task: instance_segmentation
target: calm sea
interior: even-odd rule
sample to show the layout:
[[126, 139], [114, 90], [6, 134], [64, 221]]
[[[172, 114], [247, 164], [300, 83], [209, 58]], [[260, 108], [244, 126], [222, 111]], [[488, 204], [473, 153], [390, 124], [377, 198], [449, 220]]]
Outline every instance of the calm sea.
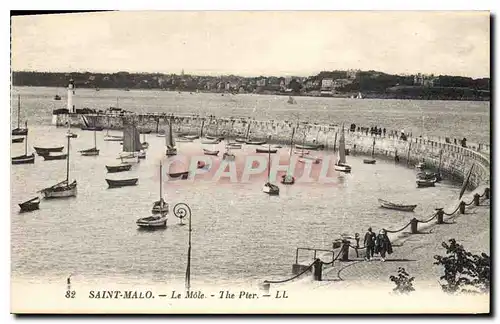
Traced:
[[[194, 281], [213, 283], [283, 278], [289, 276], [297, 247], [330, 248], [332, 242], [342, 233], [363, 233], [371, 225], [376, 231], [382, 227], [396, 229], [407, 223], [412, 217], [427, 218], [436, 207], [447, 207], [457, 196], [459, 188], [445, 181], [434, 188], [417, 189], [415, 185], [415, 171], [400, 165], [379, 160], [375, 165], [362, 164], [362, 157], [348, 156], [347, 160], [354, 170], [351, 174], [329, 173], [334, 182], [328, 185], [315, 183], [281, 186], [280, 197], [269, 197], [261, 191], [266, 175], [254, 176], [249, 183], [232, 184], [225, 181], [163, 181], [163, 194], [171, 206], [182, 201], [192, 208], [193, 242], [191, 275]], [[77, 151], [93, 147], [94, 133], [75, 130], [79, 137], [71, 142], [70, 178], [78, 180], [78, 197], [59, 200], [42, 200], [39, 211], [20, 214], [17, 204], [35, 196], [36, 191], [66, 179], [66, 161], [46, 161], [37, 156], [34, 165], [14, 165], [11, 169], [11, 265], [13, 278], [37, 281], [63, 281], [70, 273], [81, 281], [112, 280], [117, 281], [164, 282], [183, 281], [186, 264], [188, 231], [187, 226], [179, 226], [176, 218], [170, 214], [167, 229], [153, 232], [139, 231], [135, 223], [137, 218], [149, 215], [153, 203], [159, 196], [159, 161], [164, 160], [164, 138], [148, 135], [147, 140], [150, 144], [146, 158], [127, 173], [107, 174], [105, 165], [118, 163], [117, 156], [121, 149], [119, 142], [103, 142], [104, 132], [97, 132], [98, 157], [82, 157]], [[353, 122], [359, 125], [376, 125], [390, 129], [420, 130], [424, 114], [425, 130], [433, 136], [466, 136], [472, 140], [484, 142], [489, 139], [489, 102], [458, 102], [330, 99], [324, 98], [297, 98], [298, 105], [286, 105], [286, 97], [247, 95], [228, 96], [151, 91], [85, 90], [78, 89], [75, 100], [76, 106], [103, 109], [117, 104], [124, 109], [135, 111], [193, 113], [227, 116], [253, 116], [257, 119], [281, 119], [296, 111], [312, 122]], [[21, 95], [22, 115], [29, 123], [29, 152], [33, 152], [33, 146], [65, 146], [64, 129], [50, 126], [52, 108], [64, 108], [64, 88], [14, 88], [12, 106], [17, 108], [17, 94]], [[418, 204], [414, 214], [380, 209], [376, 198]], [[139, 177], [138, 186], [108, 189], [105, 178]], [[196, 141], [192, 143], [178, 143], [179, 154], [183, 156], [202, 155], [202, 145]], [[237, 156], [237, 166], [242, 167], [245, 157], [255, 155], [254, 146], [234, 151]], [[11, 144], [11, 156], [24, 154], [24, 144]], [[284, 162], [289, 149], [285, 147], [279, 150]], [[56, 92], [63, 96], [61, 101], [52, 100]], [[17, 111], [13, 109], [13, 125], [17, 122]], [[216, 147], [223, 152], [223, 143]], [[214, 165], [221, 159], [215, 156]]]

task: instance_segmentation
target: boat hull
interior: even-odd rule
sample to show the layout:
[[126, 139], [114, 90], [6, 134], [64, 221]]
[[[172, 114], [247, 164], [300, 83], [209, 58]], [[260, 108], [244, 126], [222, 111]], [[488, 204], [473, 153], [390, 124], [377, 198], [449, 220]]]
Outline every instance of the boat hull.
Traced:
[[295, 147], [296, 149], [313, 150], [322, 150], [324, 147], [324, 145], [302, 145], [296, 144]]
[[340, 172], [349, 173], [351, 172], [351, 167], [347, 165], [341, 164], [335, 164], [333, 169]]
[[35, 160], [35, 156], [32, 152], [32, 154], [27, 156], [26, 155], [14, 157], [12, 158], [11, 159], [13, 165], [20, 164], [33, 164]]
[[165, 216], [151, 216], [147, 217], [141, 218], [136, 221], [137, 226], [138, 226], [142, 228], [152, 229], [159, 228], [166, 228], [167, 226], [167, 217]]
[[256, 151], [256, 153], [276, 153], [277, 151], [277, 149], [261, 149], [257, 148]]
[[185, 171], [185, 172], [174, 173], [170, 173], [168, 174], [171, 179], [176, 179], [185, 180], [187, 179], [189, 175], [189, 171]]
[[417, 188], [434, 187], [435, 187], [435, 181], [426, 181], [422, 180], [424, 181], [419, 181], [415, 182], [417, 183]]
[[41, 156], [46, 155], [53, 152], [62, 152], [62, 151], [64, 147], [62, 146], [60, 147], [44, 148], [38, 147], [34, 147], [35, 150], [37, 154]]
[[130, 170], [132, 165], [130, 164], [123, 164], [125, 165], [113, 166], [108, 166], [106, 165], [107, 172], [109, 173], [113, 173], [122, 172]]
[[28, 132], [28, 129], [26, 128], [17, 128], [12, 130], [11, 135], [18, 136], [26, 136]]
[[104, 141], [123, 141], [123, 137], [121, 136], [104, 136]]
[[376, 160], [374, 159], [364, 159], [363, 162], [365, 164], [375, 164], [376, 162]]
[[12, 143], [22, 143], [24, 141], [24, 137], [21, 137], [17, 138], [12, 138]]
[[106, 179], [106, 181], [108, 184], [109, 188], [114, 188], [126, 186], [134, 186], [137, 184], [138, 180], [138, 178], [134, 178], [132, 179], [116, 180]]
[[27, 201], [23, 203], [18, 204], [21, 212], [26, 212], [33, 211], [39, 209], [39, 206], [40, 200], [38, 197], [31, 200]]
[[56, 160], [65, 160], [67, 158], [67, 154], [54, 155], [50, 155], [50, 154], [48, 155], [42, 155], [45, 161]]
[[248, 145], [263, 145], [267, 143], [266, 141], [246, 141], [245, 143]]
[[47, 188], [41, 191], [43, 192], [45, 198], [49, 199], [50, 198], [61, 198], [72, 197], [77, 195], [77, 184], [75, 180], [72, 184], [64, 186], [60, 186], [55, 188]]
[[278, 187], [275, 185], [268, 183], [266, 183], [263, 187], [263, 192], [269, 195], [279, 195], [279, 187]]
[[84, 156], [98, 156], [99, 154], [99, 149], [91, 148], [93, 149], [84, 150], [80, 151], [81, 155]]
[[87, 127], [83, 126], [82, 125], [81, 130], [86, 131], [102, 131], [103, 129], [103, 127]]
[[379, 203], [380, 203], [381, 207], [389, 209], [397, 210], [402, 211], [413, 212], [417, 205], [408, 205], [398, 204], [387, 201], [380, 199], [378, 199]]
[[205, 155], [217, 156], [219, 153], [219, 151], [214, 151], [206, 150], [204, 149], [203, 151]]

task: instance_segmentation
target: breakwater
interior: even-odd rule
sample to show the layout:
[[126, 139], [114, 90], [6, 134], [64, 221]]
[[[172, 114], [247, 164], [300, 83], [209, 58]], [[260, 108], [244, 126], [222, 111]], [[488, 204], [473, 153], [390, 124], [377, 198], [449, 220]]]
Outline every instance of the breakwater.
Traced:
[[[228, 138], [247, 137], [253, 140], [266, 140], [271, 143], [288, 144], [295, 127], [294, 143], [305, 144], [321, 144], [328, 150], [335, 150], [338, 146], [339, 133], [342, 127], [337, 124], [312, 124], [298, 121], [293, 118], [289, 120], [272, 120], [260, 121], [247, 118], [218, 118], [214, 116], [187, 116], [160, 114], [108, 114], [65, 114], [53, 115], [52, 124], [67, 127], [68, 123], [73, 127], [79, 127], [92, 125], [114, 130], [122, 130], [124, 124], [134, 122], [140, 130], [155, 132], [160, 132], [167, 129], [168, 123], [172, 122], [174, 132], [179, 133], [218, 136], [224, 136]], [[355, 131], [351, 132], [347, 126], [345, 132], [346, 146], [352, 155], [371, 155], [372, 149], [376, 158], [391, 159], [406, 164], [411, 167], [423, 161], [428, 169], [439, 169], [443, 176], [455, 178], [461, 180], [467, 172], [473, 162], [476, 166], [471, 175], [470, 183], [473, 188], [483, 184], [489, 184], [490, 174], [490, 147], [486, 144], [477, 144], [463, 147], [449, 143], [440, 138], [415, 138], [409, 137], [405, 140], [392, 136], [377, 136]]]

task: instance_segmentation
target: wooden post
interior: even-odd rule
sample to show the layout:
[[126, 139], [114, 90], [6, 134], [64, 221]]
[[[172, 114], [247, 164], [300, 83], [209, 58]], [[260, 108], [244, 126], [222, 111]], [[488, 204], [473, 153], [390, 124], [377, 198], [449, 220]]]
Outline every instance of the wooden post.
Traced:
[[484, 192], [485, 196], [486, 199], [490, 199], [490, 188], [486, 187]]
[[444, 213], [443, 208], [437, 208], [435, 209], [437, 213], [437, 224], [442, 224], [444, 223], [443, 219]]
[[418, 232], [418, 220], [415, 218], [414, 218], [410, 221], [411, 233], [412, 234], [417, 234]]
[[465, 214], [465, 203], [464, 201], [460, 201], [459, 208], [460, 215], [461, 214]]
[[477, 192], [475, 195], [474, 193], [474, 204], [475, 206], [479, 206], [479, 200], [480, 196]]
[[348, 240], [344, 240], [342, 241], [341, 254], [341, 260], [344, 261], [349, 261], [349, 246], [350, 242]]
[[321, 281], [322, 279], [322, 263], [320, 259], [315, 259], [315, 262], [313, 266], [314, 270], [313, 272], [313, 276], [315, 281]]

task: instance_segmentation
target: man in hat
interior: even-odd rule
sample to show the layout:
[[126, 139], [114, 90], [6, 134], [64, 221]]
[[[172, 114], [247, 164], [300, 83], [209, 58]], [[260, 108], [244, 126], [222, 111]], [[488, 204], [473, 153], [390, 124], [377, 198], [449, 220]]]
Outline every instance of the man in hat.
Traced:
[[368, 230], [365, 235], [364, 240], [364, 244], [366, 248], [366, 252], [365, 259], [366, 261], [370, 261], [374, 254], [375, 243], [375, 239], [376, 239], [375, 233], [372, 232], [372, 228], [370, 227], [369, 226]]

